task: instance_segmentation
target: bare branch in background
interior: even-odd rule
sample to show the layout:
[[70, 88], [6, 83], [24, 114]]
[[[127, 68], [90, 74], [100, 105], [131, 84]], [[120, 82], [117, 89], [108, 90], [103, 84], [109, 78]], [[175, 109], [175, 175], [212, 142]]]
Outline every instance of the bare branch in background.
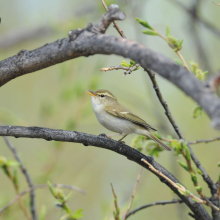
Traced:
[[120, 214], [118, 205], [117, 200], [117, 196], [114, 190], [112, 183], [111, 184], [112, 191], [114, 198], [115, 212], [115, 217], [114, 215], [115, 219], [116, 220], [120, 220], [119, 214]]
[[123, 220], [126, 220], [127, 219], [127, 215], [129, 212], [131, 208], [133, 201], [136, 191], [141, 175], [141, 173], [143, 169], [142, 167], [138, 175], [135, 185], [131, 198], [129, 205], [125, 213]]
[[[13, 145], [9, 140], [7, 137], [3, 137], [4, 140], [6, 144], [13, 154], [15, 158], [19, 163], [20, 164], [20, 168], [23, 173], [30, 188], [34, 187], [34, 185], [32, 179], [25, 166], [23, 162], [19, 156], [17, 151]], [[31, 191], [30, 192], [30, 207], [32, 215], [33, 220], [37, 220], [37, 215], [35, 205], [35, 195], [33, 190]]]
[[174, 199], [170, 201], [160, 201], [152, 203], [145, 205], [142, 206], [138, 208], [133, 210], [127, 214], [126, 219], [130, 216], [141, 210], [146, 209], [146, 208], [158, 205], [162, 205], [175, 204], [182, 204], [183, 202], [182, 200], [178, 199]]
[[174, 3], [179, 6], [187, 12], [190, 16], [194, 17], [194, 18], [198, 23], [203, 25], [203, 26], [209, 30], [219, 38], [220, 38], [220, 30], [219, 30], [210, 23], [203, 18], [194, 13], [194, 11], [189, 8], [183, 3], [179, 0], [168, 0], [173, 3]]
[[208, 143], [220, 140], [220, 137], [216, 137], [216, 138], [209, 139], [199, 140], [188, 142], [190, 144], [195, 144], [204, 143]]
[[[25, 190], [18, 195], [12, 200], [6, 204], [3, 208], [0, 209], [0, 215], [10, 206], [13, 204], [23, 196], [28, 193], [37, 189], [43, 188], [47, 188], [48, 186], [48, 184], [43, 184], [39, 185], [36, 185]], [[72, 190], [75, 190], [83, 194], [85, 194], [85, 191], [77, 187], [71, 185], [59, 184], [52, 184], [53, 187], [64, 188]]]

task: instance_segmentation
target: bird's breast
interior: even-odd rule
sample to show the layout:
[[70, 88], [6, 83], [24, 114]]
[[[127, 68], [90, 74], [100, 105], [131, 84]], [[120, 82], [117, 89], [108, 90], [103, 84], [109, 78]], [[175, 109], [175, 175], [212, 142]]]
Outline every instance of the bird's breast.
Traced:
[[122, 119], [112, 115], [105, 111], [104, 107], [101, 107], [103, 106], [96, 103], [97, 102], [92, 101], [92, 106], [99, 123], [107, 129], [114, 132], [122, 134], [129, 134], [134, 133], [135, 129], [135, 124], [125, 119]]

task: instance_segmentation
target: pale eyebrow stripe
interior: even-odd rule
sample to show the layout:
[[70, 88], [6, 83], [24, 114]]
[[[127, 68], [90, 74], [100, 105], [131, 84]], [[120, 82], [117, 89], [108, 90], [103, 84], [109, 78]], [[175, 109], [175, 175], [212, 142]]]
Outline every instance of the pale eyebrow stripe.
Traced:
[[126, 114], [130, 112], [121, 112], [122, 114]]
[[99, 95], [103, 94], [104, 95], [112, 98], [116, 98], [108, 93], [96, 93]]

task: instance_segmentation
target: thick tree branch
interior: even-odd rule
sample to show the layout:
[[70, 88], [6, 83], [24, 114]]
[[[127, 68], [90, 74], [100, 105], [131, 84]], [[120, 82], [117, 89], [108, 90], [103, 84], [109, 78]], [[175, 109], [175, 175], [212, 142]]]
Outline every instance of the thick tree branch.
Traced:
[[[52, 140], [66, 142], [82, 143], [86, 146], [94, 146], [110, 150], [122, 155], [133, 161], [152, 172], [148, 165], [141, 161], [143, 158], [154, 167], [174, 182], [179, 184], [179, 181], [168, 171], [154, 160], [152, 157], [144, 155], [138, 151], [122, 143], [108, 138], [104, 135], [97, 136], [74, 131], [68, 131], [51, 129], [47, 128], [35, 127], [10, 126], [0, 126], [0, 136], [12, 136], [17, 138], [21, 137], [26, 138], [31, 138], [44, 139], [50, 141]], [[194, 202], [191, 199], [180, 194], [176, 188], [166, 180], [164, 178], [153, 172], [163, 182], [181, 198], [193, 212], [198, 219], [203, 220], [211, 220], [211, 218], [207, 212], [202, 205]]]
[[138, 43], [133, 41], [112, 36], [101, 35], [112, 21], [118, 19], [124, 19], [124, 14], [119, 12], [118, 8], [115, 6], [109, 8], [109, 10], [103, 17], [102, 22], [94, 26], [90, 23], [86, 29], [78, 29], [69, 32], [69, 38], [61, 39], [53, 43], [47, 44], [32, 51], [22, 50], [16, 55], [0, 62], [0, 86], [17, 77], [63, 62], [67, 60], [82, 56], [88, 56], [96, 54], [113, 54], [122, 56], [133, 60], [144, 68], [148, 68], [153, 70], [176, 85], [189, 96], [193, 98], [207, 113], [212, 119], [212, 124], [216, 129], [220, 129], [220, 101], [209, 87], [205, 85], [197, 79], [183, 67], [178, 65], [167, 57], [151, 50]]

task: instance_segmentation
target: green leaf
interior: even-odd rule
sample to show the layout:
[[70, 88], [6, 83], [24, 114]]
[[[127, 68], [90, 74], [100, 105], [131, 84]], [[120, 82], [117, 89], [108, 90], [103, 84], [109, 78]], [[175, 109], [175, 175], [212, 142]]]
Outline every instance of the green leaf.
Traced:
[[171, 142], [170, 146], [175, 149], [176, 153], [179, 154], [180, 154], [181, 150], [182, 152], [182, 147], [179, 141], [177, 140], [175, 140]]
[[46, 215], [47, 209], [45, 205], [44, 204], [41, 208], [39, 218], [39, 220], [45, 220], [46, 219]]
[[6, 165], [7, 161], [7, 158], [1, 156], [0, 159], [0, 166], [2, 166]]
[[191, 179], [195, 185], [199, 183], [198, 182], [196, 175], [193, 173], [191, 173]]
[[199, 175], [203, 175], [202, 171], [201, 170], [197, 168], [196, 171]]
[[181, 40], [179, 43], [179, 49], [181, 47], [184, 40]]
[[170, 36], [171, 34], [171, 33], [170, 29], [168, 25], [166, 25], [166, 36]]
[[201, 192], [202, 191], [202, 187], [200, 186], [199, 186], [194, 187], [196, 188], [197, 192]]
[[19, 167], [20, 165], [20, 163], [16, 161], [12, 160], [7, 160], [6, 165], [6, 166], [11, 167]]
[[120, 208], [118, 206], [117, 211], [118, 216], [120, 213]]
[[51, 181], [47, 181], [47, 183], [51, 192], [54, 197], [56, 197], [54, 188], [53, 187], [51, 183], [49, 182]]
[[220, 167], [220, 162], [216, 165], [219, 167]]
[[79, 219], [85, 216], [82, 214], [83, 209], [79, 209], [73, 213], [73, 218], [75, 219]]
[[136, 17], [136, 20], [143, 26], [149, 29], [153, 30], [153, 29], [149, 24], [148, 22], [140, 19], [141, 18]]
[[186, 171], [189, 171], [190, 167], [189, 169], [188, 165], [183, 163], [182, 161], [178, 160], [177, 161], [181, 167], [182, 166]]
[[193, 201], [197, 203], [199, 202], [195, 199], [193, 197], [192, 200]]
[[134, 66], [136, 63], [132, 60], [130, 60], [130, 66]]
[[56, 188], [55, 191], [55, 193], [56, 197], [62, 201], [64, 201], [64, 197], [65, 197], [62, 190], [60, 188]]
[[178, 189], [179, 193], [182, 195], [186, 196], [187, 194], [182, 191]]
[[17, 169], [14, 169], [14, 182], [17, 186], [18, 184], [18, 176]]
[[186, 155], [187, 162], [188, 161], [192, 160], [191, 159], [191, 154], [189, 149], [185, 142], [183, 142], [185, 141], [181, 142], [181, 144], [185, 151]]
[[130, 63], [129, 65], [126, 61], [123, 60], [121, 64], [122, 66], [126, 67], [130, 67]]
[[71, 192], [63, 199], [66, 201], [69, 199], [73, 192]]
[[149, 30], [145, 30], [141, 32], [148, 35], [151, 35], [158, 36], [158, 33], [154, 31]]
[[154, 134], [157, 138], [161, 140], [162, 138], [163, 137], [159, 134], [155, 132]]
[[220, 181], [220, 173], [219, 175], [219, 183]]
[[189, 195], [192, 193], [188, 190], [186, 190], [186, 194]]
[[202, 109], [199, 105], [198, 106], [197, 104], [193, 110], [193, 118], [197, 118], [197, 117], [202, 115], [203, 110]]

